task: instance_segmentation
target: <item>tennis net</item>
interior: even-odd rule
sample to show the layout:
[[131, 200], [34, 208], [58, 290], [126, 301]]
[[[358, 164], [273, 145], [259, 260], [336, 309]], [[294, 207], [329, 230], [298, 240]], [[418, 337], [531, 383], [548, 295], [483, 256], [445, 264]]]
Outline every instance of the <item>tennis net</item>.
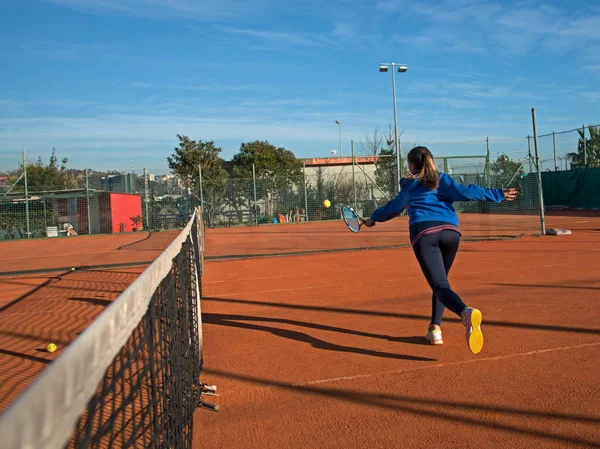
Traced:
[[202, 399], [203, 393], [215, 391], [200, 381], [202, 366], [202, 334], [200, 310], [203, 238], [202, 215], [198, 207], [183, 231], [157, 259], [78, 337], [0, 417], [0, 432], [3, 449], [111, 448], [192, 448], [194, 412], [201, 404], [216, 409]]

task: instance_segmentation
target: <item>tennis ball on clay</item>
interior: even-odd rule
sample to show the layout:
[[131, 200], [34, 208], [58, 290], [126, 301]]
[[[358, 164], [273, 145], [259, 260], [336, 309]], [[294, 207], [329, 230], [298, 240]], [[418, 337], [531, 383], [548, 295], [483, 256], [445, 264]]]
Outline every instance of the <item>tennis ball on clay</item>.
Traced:
[[328, 200], [324, 200], [323, 205], [325, 208], [329, 208], [331, 205], [330, 201]]
[[57, 345], [53, 343], [49, 343], [47, 346], [47, 351], [51, 353], [55, 352], [57, 348]]

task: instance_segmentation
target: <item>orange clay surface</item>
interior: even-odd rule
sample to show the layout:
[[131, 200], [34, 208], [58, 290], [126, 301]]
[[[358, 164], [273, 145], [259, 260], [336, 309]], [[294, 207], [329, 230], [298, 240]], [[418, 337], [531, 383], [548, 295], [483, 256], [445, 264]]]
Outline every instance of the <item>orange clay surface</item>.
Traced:
[[[431, 295], [409, 247], [271, 258], [212, 261], [211, 256], [328, 249], [408, 244], [406, 217], [352, 235], [341, 222], [262, 226], [258, 228], [207, 229], [205, 242], [207, 259], [203, 281], [204, 383], [217, 384], [220, 397], [204, 399], [221, 404], [219, 413], [198, 409], [195, 422], [195, 447], [284, 448], [447, 448], [482, 447], [529, 448], [600, 447], [600, 385], [597, 381], [600, 358], [600, 217], [594, 214], [547, 216], [547, 227], [572, 229], [573, 235], [539, 237], [539, 218], [520, 226], [515, 222], [477, 224], [460, 216], [464, 239], [449, 280], [467, 304], [482, 309], [485, 344], [480, 355], [468, 352], [460, 320], [447, 311], [443, 325], [444, 345], [433, 348], [423, 338], [429, 319]], [[0, 278], [0, 410], [4, 409], [141, 271], [143, 267], [82, 270]], [[9, 244], [16, 263], [2, 262], [2, 272], [26, 269], [148, 261], [165, 249], [176, 233], [117, 235], [0, 243], [5, 255]], [[469, 242], [469, 236], [523, 234], [530, 234], [514, 240]], [[50, 340], [58, 344], [59, 350], [51, 354], [43, 350]]]
[[[600, 447], [600, 385], [597, 378], [600, 359], [600, 216], [583, 217], [548, 217], [548, 227], [571, 228], [572, 236], [524, 237], [516, 240], [463, 243], [450, 276], [451, 284], [468, 304], [482, 309], [485, 344], [481, 353], [474, 355], [467, 349], [463, 325], [448, 311], [443, 326], [444, 346], [431, 346], [423, 339], [429, 320], [431, 295], [410, 248], [211, 262], [207, 262], [203, 281], [204, 383], [218, 385], [219, 398], [205, 397], [221, 405], [218, 413], [202, 409], [196, 414], [195, 447], [226, 448], [539, 448]], [[207, 230], [206, 252], [231, 244], [241, 230]], [[376, 232], [388, 234], [390, 229], [406, 229], [406, 221], [351, 234], [349, 238], [377, 239]], [[302, 239], [312, 248], [323, 242], [320, 235], [303, 234]], [[283, 225], [260, 228], [258, 234], [272, 232], [283, 232]], [[332, 225], [329, 238], [338, 236]], [[397, 239], [407, 243], [406, 232]]]

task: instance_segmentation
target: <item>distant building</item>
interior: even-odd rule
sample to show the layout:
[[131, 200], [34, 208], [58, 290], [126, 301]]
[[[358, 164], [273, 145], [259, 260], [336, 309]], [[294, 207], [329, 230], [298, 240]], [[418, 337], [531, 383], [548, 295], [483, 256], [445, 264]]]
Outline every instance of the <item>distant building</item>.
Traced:
[[[318, 179], [325, 181], [329, 180], [337, 182], [341, 179], [351, 180], [353, 175], [352, 162], [352, 157], [334, 157], [330, 158], [304, 158], [300, 159], [303, 163], [308, 185], [315, 185]], [[355, 163], [354, 175], [358, 180], [369, 179], [374, 179], [377, 166], [380, 162], [381, 156], [356, 156]]]
[[112, 175], [105, 177], [101, 178], [101, 189], [108, 192], [123, 193], [136, 193], [136, 189], [135, 174], [129, 173], [130, 174], [116, 175]]

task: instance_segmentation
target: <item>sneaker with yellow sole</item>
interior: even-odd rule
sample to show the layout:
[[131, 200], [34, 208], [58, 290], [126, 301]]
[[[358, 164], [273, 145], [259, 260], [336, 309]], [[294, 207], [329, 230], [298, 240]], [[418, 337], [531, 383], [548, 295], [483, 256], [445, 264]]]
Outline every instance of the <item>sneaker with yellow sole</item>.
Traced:
[[476, 354], [480, 352], [482, 348], [484, 340], [480, 325], [482, 321], [482, 314], [480, 310], [468, 307], [462, 312], [462, 319], [466, 329], [466, 337], [468, 346], [472, 353]]

